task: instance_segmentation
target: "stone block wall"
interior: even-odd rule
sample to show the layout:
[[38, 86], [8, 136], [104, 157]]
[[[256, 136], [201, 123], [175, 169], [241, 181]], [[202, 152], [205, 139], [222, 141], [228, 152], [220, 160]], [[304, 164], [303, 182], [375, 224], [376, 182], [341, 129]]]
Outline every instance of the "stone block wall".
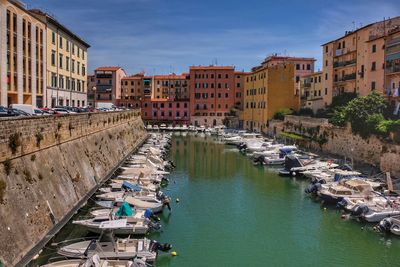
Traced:
[[384, 141], [374, 136], [365, 139], [358, 135], [352, 133], [350, 125], [346, 127], [336, 127], [331, 124], [325, 119], [321, 119], [297, 116], [286, 116], [284, 121], [272, 121], [269, 123], [268, 134], [273, 135], [279, 135], [282, 131], [288, 133], [294, 133], [305, 137], [304, 140], [299, 141], [302, 145], [318, 150], [343, 157], [352, 158], [358, 161], [370, 164], [379, 168], [384, 172], [391, 172], [392, 176], [400, 177], [400, 145]]
[[[52, 228], [59, 222], [94, 188], [103, 181], [104, 177], [124, 158], [144, 141], [147, 136], [139, 111], [91, 114], [81, 114], [57, 117], [46, 117], [0, 121], [0, 162], [0, 219], [2, 226], [0, 230], [0, 260], [7, 266], [12, 266], [19, 262], [25, 254], [29, 252], [36, 243], [43, 239]], [[18, 146], [15, 152], [10, 146], [10, 136], [19, 134]], [[36, 133], [42, 133], [41, 141], [37, 143]]]

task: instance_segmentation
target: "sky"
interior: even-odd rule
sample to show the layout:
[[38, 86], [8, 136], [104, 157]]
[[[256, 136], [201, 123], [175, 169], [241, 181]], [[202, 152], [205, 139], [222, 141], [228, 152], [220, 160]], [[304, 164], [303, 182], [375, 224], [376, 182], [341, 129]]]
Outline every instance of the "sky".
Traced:
[[315, 70], [321, 69], [322, 44], [342, 36], [344, 32], [386, 18], [400, 16], [400, 6], [397, 0], [364, 0], [346, 1], [306, 0], [300, 1], [288, 0], [284, 1], [256, 0], [42, 0], [22, 0], [31, 8], [40, 8], [55, 16], [57, 20], [88, 42], [91, 46], [88, 52], [88, 69], [91, 73], [97, 66], [122, 66], [129, 75], [143, 71], [150, 75], [187, 72], [190, 65], [233, 65], [238, 70], [248, 71], [269, 55], [274, 54], [317, 58]]

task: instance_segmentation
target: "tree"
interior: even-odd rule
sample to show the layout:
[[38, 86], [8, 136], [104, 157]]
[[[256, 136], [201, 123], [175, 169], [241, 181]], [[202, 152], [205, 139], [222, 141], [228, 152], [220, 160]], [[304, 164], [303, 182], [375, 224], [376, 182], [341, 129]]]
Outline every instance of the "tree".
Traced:
[[284, 120], [285, 115], [289, 115], [293, 113], [293, 110], [285, 108], [286, 109], [281, 109], [274, 114], [273, 119], [276, 120]]

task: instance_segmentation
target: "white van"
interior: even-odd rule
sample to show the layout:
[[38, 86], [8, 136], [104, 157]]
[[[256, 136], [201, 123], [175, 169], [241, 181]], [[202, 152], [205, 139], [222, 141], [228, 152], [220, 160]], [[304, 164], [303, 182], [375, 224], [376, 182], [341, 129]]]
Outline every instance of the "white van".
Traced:
[[10, 107], [16, 109], [21, 110], [33, 116], [40, 116], [44, 115], [44, 112], [37, 108], [31, 105], [27, 104], [11, 104]]
[[116, 107], [113, 103], [105, 102], [98, 102], [97, 104], [96, 102], [96, 107], [100, 109], [102, 108], [107, 109], [116, 109]]

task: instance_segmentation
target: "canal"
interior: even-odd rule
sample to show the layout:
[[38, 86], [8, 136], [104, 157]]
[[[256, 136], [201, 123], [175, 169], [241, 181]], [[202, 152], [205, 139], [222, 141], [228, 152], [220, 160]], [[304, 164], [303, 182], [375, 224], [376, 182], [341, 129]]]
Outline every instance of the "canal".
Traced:
[[342, 220], [338, 211], [331, 209], [326, 209], [317, 202], [309, 198], [304, 192], [307, 182], [278, 176], [276, 170], [253, 166], [247, 157], [230, 147], [214, 141], [212, 137], [184, 136], [173, 137], [171, 156], [177, 166], [171, 177], [171, 182], [167, 192], [173, 199], [179, 198], [180, 202], [174, 204], [173, 212], [169, 217], [166, 211], [162, 217], [164, 232], [153, 236], [164, 242], [171, 242], [178, 253], [178, 257], [160, 256], [157, 267], [172, 266], [176, 267], [191, 266], [195, 267], [206, 266], [395, 266], [400, 264], [400, 238], [385, 236], [373, 232], [372, 225], [367, 225], [351, 220]]
[[[320, 203], [308, 197], [303, 191], [309, 182], [298, 179], [277, 176], [277, 169], [270, 169], [260, 166], [253, 166], [250, 160], [235, 149], [218, 142], [211, 137], [189, 135], [185, 136], [175, 135], [172, 140], [170, 158], [176, 163], [177, 167], [170, 176], [170, 185], [162, 190], [173, 198], [172, 213], [165, 209], [161, 217], [163, 232], [150, 234], [150, 238], [173, 244], [178, 256], [173, 257], [168, 254], [160, 255], [157, 262], [158, 267], [249, 266], [396, 266], [400, 264], [400, 238], [378, 234], [372, 231], [373, 225], [367, 225], [351, 220], [342, 220], [338, 211], [330, 208], [325, 209]], [[69, 223], [51, 242], [79, 237], [88, 234], [85, 230]], [[49, 243], [37, 262], [32, 262], [30, 266], [44, 264], [55, 251]], [[85, 215], [87, 208], [76, 216]]]

